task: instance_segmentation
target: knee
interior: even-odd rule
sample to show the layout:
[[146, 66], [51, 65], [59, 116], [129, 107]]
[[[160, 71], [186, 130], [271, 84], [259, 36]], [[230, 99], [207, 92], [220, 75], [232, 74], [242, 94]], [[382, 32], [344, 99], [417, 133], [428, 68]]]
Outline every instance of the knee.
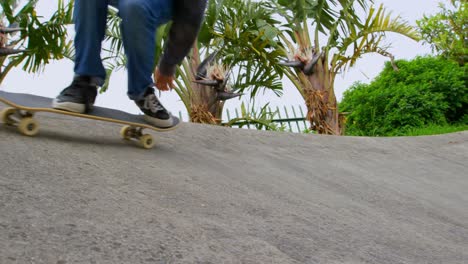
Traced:
[[144, 1], [138, 0], [120, 0], [119, 3], [119, 13], [121, 17], [125, 22], [125, 20], [134, 21], [147, 17], [148, 15], [147, 9]]

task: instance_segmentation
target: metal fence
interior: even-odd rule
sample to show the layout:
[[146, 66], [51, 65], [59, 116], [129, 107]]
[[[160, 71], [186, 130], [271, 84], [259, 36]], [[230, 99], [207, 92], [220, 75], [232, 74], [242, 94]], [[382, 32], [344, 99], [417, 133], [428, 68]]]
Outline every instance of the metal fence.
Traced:
[[[303, 108], [301, 106], [293, 107], [295, 106], [288, 107], [284, 106], [280, 108], [281, 107], [272, 108], [268, 107], [268, 112], [272, 113], [273, 117], [272, 122], [278, 125], [285, 131], [300, 133], [306, 130], [309, 126], [308, 121], [306, 120]], [[233, 115], [227, 108], [225, 112], [225, 117], [227, 118], [227, 122], [235, 118], [240, 118], [243, 116], [239, 114], [239, 109], [235, 109]], [[247, 124], [248, 125], [242, 126], [251, 129], [256, 129], [256, 126], [251, 125]], [[237, 127], [241, 124], [234, 123], [232, 127]]]
[[[309, 123], [305, 117], [306, 110], [304, 110], [301, 105], [296, 107], [292, 106], [288, 107], [284, 106], [285, 107], [267, 108], [272, 117], [271, 122], [277, 124], [282, 130], [296, 133], [300, 133], [305, 131], [310, 127]], [[233, 110], [225, 109], [223, 116], [223, 123], [224, 125], [235, 119], [243, 118], [242, 111], [237, 108]], [[246, 121], [247, 122], [234, 122], [231, 127], [240, 127], [250, 129], [258, 129], [254, 122], [250, 123]], [[181, 112], [179, 112], [179, 117], [183, 120], [189, 119], [183, 117]]]

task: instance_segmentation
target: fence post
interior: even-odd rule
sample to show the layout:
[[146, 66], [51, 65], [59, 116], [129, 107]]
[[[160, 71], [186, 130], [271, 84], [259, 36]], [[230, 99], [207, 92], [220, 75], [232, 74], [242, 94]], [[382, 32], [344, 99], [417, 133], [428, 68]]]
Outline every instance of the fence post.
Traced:
[[279, 122], [282, 127], [283, 125], [283, 123], [281, 115], [279, 108], [280, 107], [276, 107], [276, 110], [278, 114], [278, 116], [280, 120]]
[[302, 108], [303, 107], [299, 107], [301, 114], [304, 118], [304, 121], [303, 122], [306, 129], [309, 129], [309, 127], [307, 127], [307, 122], [306, 121], [307, 119], [306, 114], [305, 116]]
[[286, 106], [284, 106], [284, 110], [286, 117], [288, 121], [287, 121], [288, 123], [290, 133], [291, 132], [293, 132], [290, 119]]
[[226, 109], [227, 119], [228, 117], [228, 123], [231, 119], [229, 109]]
[[180, 122], [183, 122], [182, 113], [183, 112], [179, 111], [179, 116]]
[[294, 106], [291, 106], [294, 116], [294, 117], [296, 120], [296, 127], [297, 125], [298, 132], [301, 132], [300, 126], [298, 120], [298, 119]]

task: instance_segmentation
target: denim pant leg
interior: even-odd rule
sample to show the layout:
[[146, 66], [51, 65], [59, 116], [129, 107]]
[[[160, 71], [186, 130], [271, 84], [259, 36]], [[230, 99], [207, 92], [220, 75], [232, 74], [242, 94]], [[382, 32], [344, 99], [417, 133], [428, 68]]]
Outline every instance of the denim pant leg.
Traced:
[[98, 85], [102, 85], [106, 75], [101, 58], [101, 45], [104, 38], [107, 16], [108, 0], [75, 0], [74, 19], [76, 33], [75, 38], [75, 47], [76, 51], [75, 60], [75, 65], [74, 70], [76, 75], [94, 76], [98, 83]]
[[118, 0], [119, 13], [122, 20], [121, 27], [124, 47], [127, 58], [128, 82], [128, 97], [133, 100], [138, 100], [142, 98], [147, 88], [153, 84], [152, 74], [154, 69], [155, 49], [155, 36], [157, 28], [161, 25], [168, 22], [172, 17], [172, 0]]

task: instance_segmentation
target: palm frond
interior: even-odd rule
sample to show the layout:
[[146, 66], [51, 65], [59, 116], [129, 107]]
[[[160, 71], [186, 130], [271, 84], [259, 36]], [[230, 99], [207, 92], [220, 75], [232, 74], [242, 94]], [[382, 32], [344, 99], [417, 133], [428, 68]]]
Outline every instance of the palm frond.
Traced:
[[[405, 21], [404, 21], [398, 16], [392, 19], [391, 12], [386, 12], [386, 11], [382, 4], [378, 8], [372, 7], [370, 8], [364, 24], [361, 29], [348, 30], [349, 34], [342, 38], [338, 39], [336, 47], [337, 51], [332, 63], [336, 72], [343, 70], [348, 67], [352, 67], [361, 56], [368, 53], [377, 53], [392, 58], [391, 54], [387, 52], [387, 47], [382, 44], [385, 34], [390, 32], [399, 34], [418, 41], [420, 37], [417, 31]], [[351, 55], [346, 54], [351, 51]]]

